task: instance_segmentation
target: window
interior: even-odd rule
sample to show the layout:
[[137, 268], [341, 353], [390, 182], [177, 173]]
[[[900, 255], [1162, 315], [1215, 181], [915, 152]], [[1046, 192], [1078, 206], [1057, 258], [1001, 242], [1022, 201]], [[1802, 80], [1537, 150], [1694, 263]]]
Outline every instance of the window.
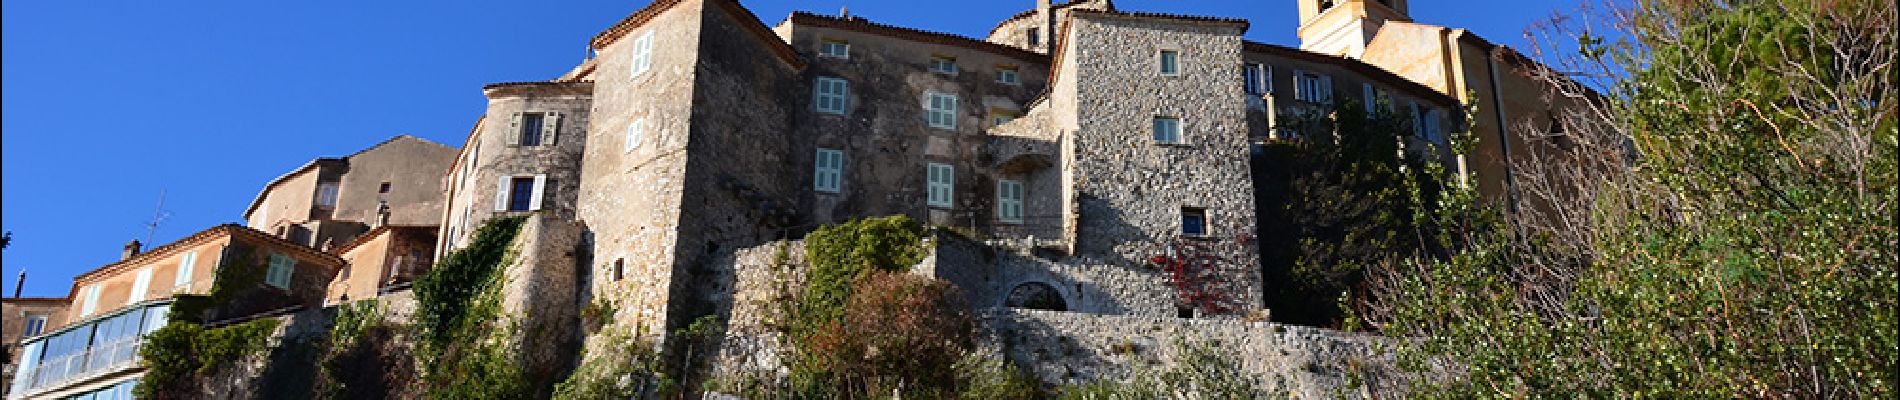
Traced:
[[1443, 117], [1442, 112], [1437, 109], [1428, 109], [1425, 113], [1423, 120], [1424, 127], [1423, 131], [1424, 135], [1424, 140], [1434, 143], [1444, 143], [1444, 136], [1440, 125], [1440, 121]]
[[520, 146], [539, 146], [542, 140], [545, 117], [542, 113], [521, 113], [517, 118], [518, 135], [516, 144]]
[[652, 51], [653, 31], [647, 31], [636, 39], [632, 44], [630, 66], [630, 77], [636, 77], [641, 75], [650, 68], [652, 59]]
[[936, 163], [928, 163], [928, 205], [932, 207], [953, 207], [954, 168], [950, 164]]
[[188, 252], [181, 258], [181, 262], [175, 273], [174, 282], [174, 291], [178, 291], [185, 290], [192, 281], [197, 252]]
[[1161, 75], [1168, 76], [1179, 75], [1179, 52], [1175, 50], [1161, 50], [1159, 56], [1159, 71]]
[[631, 152], [639, 146], [644, 134], [644, 118], [637, 119], [626, 127], [625, 136], [623, 146], [623, 153]]
[[295, 259], [280, 253], [274, 253], [270, 255], [269, 266], [265, 280], [268, 285], [282, 289], [288, 289], [291, 281], [291, 277], [294, 271]]
[[1023, 223], [1023, 186], [1021, 181], [1015, 180], [999, 180], [997, 187], [997, 217], [999, 221], [1006, 223], [1019, 224]]
[[1177, 144], [1182, 143], [1180, 120], [1174, 117], [1155, 117], [1153, 120], [1153, 133], [1154, 139], [1157, 143], [1170, 144]]
[[932, 91], [927, 93], [927, 114], [929, 126], [934, 128], [951, 129], [956, 129], [956, 115], [958, 99], [956, 95]]
[[534, 211], [540, 209], [546, 182], [545, 175], [535, 175], [533, 176], [515, 176], [503, 177], [499, 183], [497, 211]]
[[1019, 85], [1019, 71], [1018, 67], [1012, 66], [999, 66], [997, 72], [997, 82], [1010, 85]]
[[1327, 76], [1305, 71], [1295, 71], [1296, 91], [1295, 96], [1298, 100], [1316, 103], [1331, 103], [1332, 97], [1331, 78]]
[[1248, 63], [1243, 65], [1243, 77], [1246, 94], [1251, 95], [1262, 95], [1271, 92], [1271, 66], [1255, 63]]
[[954, 57], [942, 56], [935, 56], [930, 63], [930, 69], [932, 72], [949, 75], [957, 75], [956, 59]]
[[624, 258], [617, 258], [614, 263], [613, 270], [613, 280], [617, 282], [624, 279]]
[[1374, 116], [1376, 113], [1377, 98], [1374, 87], [1369, 83], [1362, 83], [1363, 99], [1363, 105], [1365, 109], [1365, 112], [1368, 117]]
[[25, 338], [39, 335], [45, 327], [48, 318], [45, 314], [26, 313], [21, 338]]
[[86, 287], [84, 301], [80, 313], [81, 317], [93, 314], [97, 309], [97, 305], [101, 293], [101, 289], [98, 284], [93, 284]]
[[1327, 10], [1333, 7], [1335, 2], [1332, 0], [1320, 0], [1318, 6], [1318, 11], [1322, 12]]
[[1010, 122], [1019, 116], [1018, 112], [1014, 110], [1002, 108], [991, 108], [989, 112], [990, 120], [990, 126], [995, 127]]
[[135, 281], [130, 291], [127, 295], [126, 305], [134, 304], [144, 299], [148, 294], [153, 273], [152, 267], [147, 266], [139, 270], [136, 274]]
[[389, 193], [391, 188], [391, 182], [381, 182], [379, 186], [378, 193], [385, 194]]
[[814, 108], [821, 113], [845, 115], [847, 98], [849, 93], [848, 82], [843, 79], [834, 77], [817, 77], [815, 84], [815, 93]]
[[338, 190], [338, 184], [334, 182], [328, 182], [324, 183], [318, 183], [317, 188], [316, 205], [320, 207], [333, 207], [337, 204]]
[[820, 148], [816, 150], [814, 169], [814, 190], [826, 193], [838, 193], [841, 189], [841, 175], [843, 164], [843, 154], [840, 150]]
[[827, 39], [822, 41], [819, 53], [821, 57], [825, 57], [849, 59], [849, 45], [847, 41]]
[[1027, 28], [1025, 34], [1026, 32], [1027, 43], [1032, 46], [1040, 45], [1040, 30], [1037, 28]]
[[1206, 210], [1202, 208], [1187, 207], [1182, 209], [1182, 216], [1181, 231], [1183, 236], [1204, 236], [1208, 235]]

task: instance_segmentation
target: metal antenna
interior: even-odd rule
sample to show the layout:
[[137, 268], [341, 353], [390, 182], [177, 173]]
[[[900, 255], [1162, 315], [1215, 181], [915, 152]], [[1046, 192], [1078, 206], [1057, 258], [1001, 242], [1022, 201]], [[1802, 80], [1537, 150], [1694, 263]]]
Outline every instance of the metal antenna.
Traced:
[[145, 243], [152, 243], [153, 238], [156, 229], [164, 219], [168, 218], [170, 213], [164, 211], [163, 206], [166, 195], [166, 190], [161, 189], [161, 194], [153, 217], [147, 225], [148, 231], [148, 235]]

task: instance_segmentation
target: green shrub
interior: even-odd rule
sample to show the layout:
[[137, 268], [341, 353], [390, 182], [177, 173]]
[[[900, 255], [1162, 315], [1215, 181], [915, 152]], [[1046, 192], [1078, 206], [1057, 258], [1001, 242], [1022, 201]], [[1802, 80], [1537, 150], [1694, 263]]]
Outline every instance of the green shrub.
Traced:
[[857, 281], [842, 319], [831, 321], [807, 335], [794, 338], [799, 351], [791, 366], [794, 385], [800, 394], [819, 397], [848, 397], [879, 396], [897, 391], [908, 397], [941, 397], [957, 393], [957, 375], [953, 366], [971, 350], [976, 322], [953, 286], [943, 281], [900, 273], [876, 272]]
[[383, 307], [376, 300], [367, 300], [339, 307], [331, 331], [321, 347], [322, 352], [318, 360], [319, 374], [316, 384], [316, 393], [319, 398], [337, 399], [382, 398], [400, 397], [407, 385], [401, 381], [414, 376], [413, 359], [403, 343], [398, 342], [400, 327], [386, 320]]
[[1253, 375], [1241, 369], [1239, 361], [1220, 351], [1216, 342], [1181, 341], [1175, 343], [1176, 360], [1168, 368], [1154, 369], [1132, 358], [1128, 360], [1132, 370], [1128, 379], [1120, 381], [1108, 378], [1085, 384], [1058, 387], [1059, 399], [1103, 400], [1196, 399], [1244, 399], [1263, 398], [1268, 394]]
[[850, 287], [857, 280], [873, 271], [899, 271], [907, 269], [922, 261], [924, 255], [922, 226], [907, 216], [897, 215], [887, 217], [858, 219], [843, 224], [824, 226], [806, 236], [805, 243], [810, 270], [806, 289], [801, 299], [797, 325], [807, 328], [839, 318], [844, 304], [850, 297]]
[[496, 282], [496, 275], [512, 257], [508, 252], [510, 246], [526, 217], [493, 218], [476, 231], [466, 246], [448, 254], [430, 268], [414, 285], [417, 307], [415, 318], [420, 331], [427, 340], [438, 343], [447, 341], [456, 328], [462, 327], [470, 311], [469, 302]]
[[422, 338], [414, 348], [421, 371], [422, 397], [448, 399], [507, 399], [532, 397], [535, 391], [545, 389], [532, 387], [525, 371], [515, 358], [517, 350], [507, 344], [522, 335], [513, 318], [501, 313], [501, 275], [514, 256], [509, 248], [526, 217], [494, 218], [477, 231], [467, 246], [447, 255], [415, 284], [417, 307], [413, 325]]
[[202, 380], [241, 359], [259, 354], [267, 349], [267, 341], [280, 322], [275, 319], [261, 319], [217, 328], [205, 328], [198, 324], [183, 322], [172, 322], [148, 335], [139, 351], [142, 363], [146, 369], [146, 374], [135, 390], [139, 398], [152, 399], [189, 398], [197, 396], [196, 387]]
[[647, 340], [625, 331], [616, 330], [605, 334], [595, 340], [602, 345], [603, 353], [582, 356], [587, 360], [572, 372], [566, 380], [556, 385], [554, 391], [554, 399], [617, 399], [652, 398], [675, 392], [678, 388], [672, 379], [665, 373], [664, 364], [658, 352], [650, 346]]

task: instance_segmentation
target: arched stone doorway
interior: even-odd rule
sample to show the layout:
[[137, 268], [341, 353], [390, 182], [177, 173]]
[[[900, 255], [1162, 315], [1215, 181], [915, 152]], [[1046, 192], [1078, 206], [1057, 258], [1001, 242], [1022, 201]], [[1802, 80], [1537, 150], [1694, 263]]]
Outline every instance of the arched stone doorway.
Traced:
[[1019, 285], [1012, 289], [1004, 299], [1004, 306], [1012, 308], [1019, 308], [1058, 311], [1068, 311], [1068, 307], [1060, 292], [1051, 285], [1040, 282], [1028, 282]]

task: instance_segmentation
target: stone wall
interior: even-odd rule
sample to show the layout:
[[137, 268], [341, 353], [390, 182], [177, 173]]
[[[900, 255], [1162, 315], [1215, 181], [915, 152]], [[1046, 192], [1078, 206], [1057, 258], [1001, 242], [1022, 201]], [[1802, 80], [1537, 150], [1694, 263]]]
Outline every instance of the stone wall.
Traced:
[[912, 272], [952, 282], [961, 290], [974, 309], [1004, 307], [1011, 293], [1026, 285], [1040, 284], [1054, 289], [1060, 295], [1063, 306], [1059, 310], [1099, 314], [1174, 315], [1174, 293], [1162, 275], [1151, 269], [1129, 268], [1050, 260], [1033, 255], [1027, 249], [994, 247], [950, 234], [939, 234], [933, 242], [928, 257]]
[[[1242, 23], [1075, 11], [1069, 24], [1068, 45], [1088, 50], [1066, 52], [1058, 63], [1075, 68], [1060, 79], [1074, 79], [1074, 93], [1056, 92], [1050, 96], [1074, 98], [1076, 130], [1064, 144], [1064, 161], [1076, 210], [1075, 263], [1101, 268], [1140, 269], [1151, 257], [1175, 254], [1174, 248], [1189, 244], [1223, 247], [1219, 255], [1224, 277], [1212, 280], [1235, 285], [1221, 292], [1230, 298], [1218, 304], [1187, 302], [1178, 305], [1207, 313], [1234, 313], [1261, 307], [1257, 250], [1251, 243], [1255, 223], [1243, 90], [1234, 83], [1234, 69], [1240, 62]], [[1157, 143], [1152, 132], [1156, 117], [1178, 118], [1181, 138], [1179, 143]], [[1190, 237], [1182, 232], [1183, 213], [1192, 208], [1205, 214], [1206, 235]], [[1178, 74], [1162, 74], [1159, 67], [1162, 51], [1178, 53]]]
[[1021, 309], [990, 309], [981, 313], [989, 345], [1000, 347], [1007, 358], [1047, 383], [1070, 384], [1091, 382], [1102, 379], [1127, 379], [1134, 367], [1155, 368], [1174, 364], [1182, 340], [1203, 342], [1235, 361], [1272, 396], [1294, 398], [1400, 398], [1409, 376], [1398, 369], [1389, 341], [1381, 337], [1314, 328], [1230, 319], [1185, 319], [1139, 316], [1110, 316]]
[[[810, 63], [792, 82], [788, 105], [795, 137], [799, 139], [786, 166], [801, 190], [800, 198], [815, 224], [840, 222], [859, 217], [903, 214], [931, 224], [988, 227], [995, 221], [993, 210], [997, 175], [992, 162], [985, 160], [986, 132], [996, 128], [990, 120], [992, 110], [1021, 115], [1047, 85], [1048, 57], [982, 41], [892, 27], [857, 18], [836, 18], [797, 13], [778, 27], [790, 45]], [[812, 191], [812, 170], [816, 148], [840, 150], [845, 156], [839, 193]], [[955, 169], [952, 206], [936, 207], [927, 205], [927, 162], [950, 164]], [[842, 78], [850, 87], [843, 115], [815, 111], [814, 85], [818, 77]], [[926, 95], [932, 91], [957, 97], [954, 129], [929, 127]], [[845, 58], [818, 55], [824, 40], [849, 42], [849, 56]], [[937, 57], [952, 57], [958, 70], [953, 74], [932, 72], [930, 64]], [[998, 70], [1007, 65], [1017, 69], [1018, 84], [998, 82]]]
[[550, 213], [536, 213], [524, 222], [509, 251], [515, 256], [512, 264], [505, 266], [501, 299], [502, 314], [513, 320], [512, 348], [518, 349], [514, 356], [531, 381], [528, 387], [552, 387], [557, 377], [574, 363], [573, 356], [578, 350], [581, 302], [577, 267], [584, 264], [581, 242], [583, 230], [578, 224]]
[[[587, 280], [591, 296], [617, 305], [615, 320], [630, 326], [630, 330], [655, 335], [663, 331], [670, 299], [682, 193], [699, 49], [701, 1], [685, 1], [674, 6], [661, 1], [648, 6], [664, 9], [631, 29], [625, 36], [598, 46], [593, 99], [594, 109], [588, 127], [588, 151], [583, 154], [577, 215], [591, 233], [593, 253]], [[652, 34], [651, 61], [645, 72], [633, 73], [634, 43], [647, 34]], [[636, 143], [630, 143], [627, 130], [639, 120], [644, 129]]]

